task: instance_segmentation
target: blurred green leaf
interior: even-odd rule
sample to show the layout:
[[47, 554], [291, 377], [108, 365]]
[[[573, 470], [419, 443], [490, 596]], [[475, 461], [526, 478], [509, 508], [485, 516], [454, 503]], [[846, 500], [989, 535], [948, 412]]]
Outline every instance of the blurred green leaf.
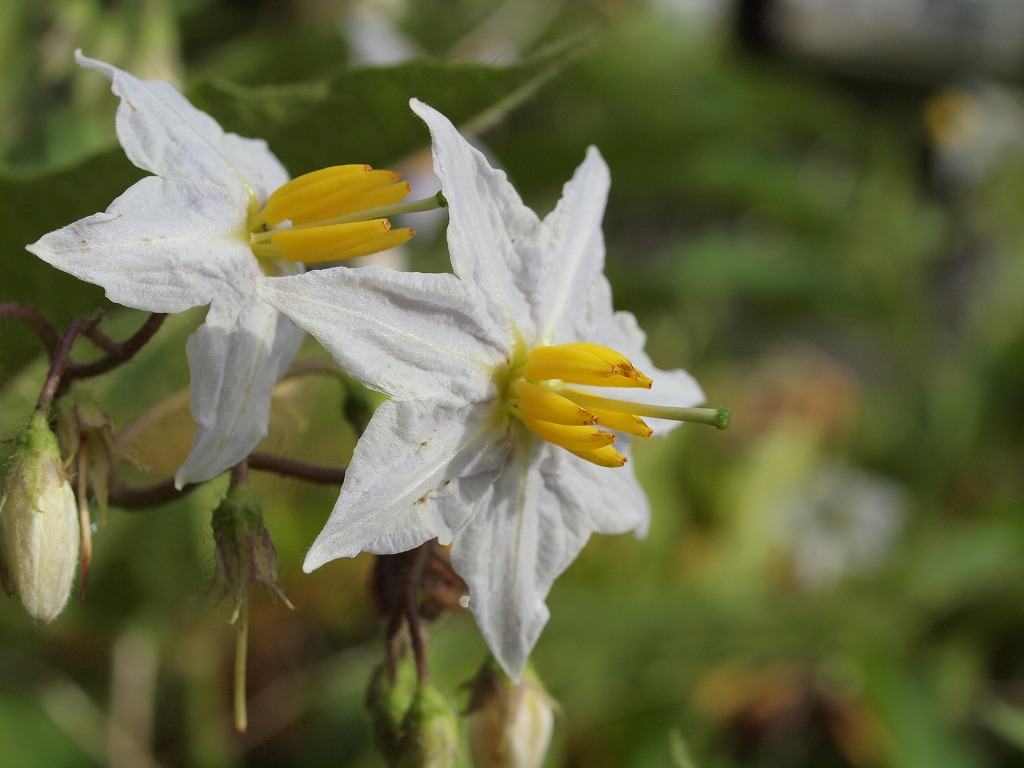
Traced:
[[[120, 149], [113, 149], [87, 159], [77, 165], [31, 174], [18, 174], [0, 170], [0, 197], [4, 202], [0, 209], [0, 301], [16, 301], [30, 303], [40, 310], [58, 327], [64, 327], [75, 315], [90, 314], [106, 304], [101, 289], [55, 269], [24, 249], [48, 232], [88, 215], [104, 210], [110, 202], [144, 174], [131, 164]], [[40, 349], [38, 342], [26, 327], [12, 321], [3, 326], [3, 356], [0, 360], [0, 377], [17, 368]]]
[[344, 70], [324, 79], [286, 85], [248, 87], [210, 78], [200, 82], [189, 92], [193, 102], [217, 118], [228, 129], [243, 135], [264, 137], [294, 175], [339, 162], [364, 162], [376, 165], [391, 164], [428, 143], [428, 135], [421, 121], [409, 110], [408, 101], [414, 96], [446, 114], [457, 125], [480, 128], [501, 118], [587, 49], [589, 36], [573, 38], [521, 62], [507, 67], [438, 61], [416, 61], [393, 67], [358, 67]]
[[1024, 753], [1024, 709], [999, 701], [994, 701], [984, 710], [982, 715], [987, 725], [1001, 737], [1015, 746], [1019, 752]]
[[[6, 690], [0, 695], [0, 741], [4, 746], [4, 763], [13, 766], [90, 766], [99, 764], [87, 756], [74, 742], [47, 714], [35, 698], [45, 698], [47, 691], [32, 692], [35, 695], [19, 696]], [[4, 668], [5, 679], [11, 680], [12, 670]], [[52, 688], [59, 687], [54, 683]]]

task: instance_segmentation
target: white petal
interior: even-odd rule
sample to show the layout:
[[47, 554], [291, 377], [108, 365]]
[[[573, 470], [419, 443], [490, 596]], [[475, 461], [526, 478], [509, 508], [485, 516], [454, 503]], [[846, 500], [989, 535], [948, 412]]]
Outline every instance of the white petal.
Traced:
[[507, 463], [498, 481], [484, 489], [470, 522], [455, 538], [452, 548], [452, 565], [470, 588], [470, 606], [492, 651], [508, 674], [517, 680], [549, 614], [544, 601], [555, 579], [570, 565], [594, 531], [617, 533], [629, 530], [645, 533], [648, 513], [646, 500], [632, 473], [627, 470], [597, 468], [559, 448], [533, 440], [531, 456], [522, 452]]
[[204, 188], [190, 181], [172, 181], [150, 176], [132, 186], [109, 206], [106, 212], [90, 216], [48, 234], [27, 248], [46, 262], [81, 279], [105, 287], [108, 298], [117, 303], [149, 311], [176, 312], [208, 303], [224, 289], [224, 284], [238, 281], [238, 275], [259, 270], [244, 234], [247, 201], [230, 195], [221, 187]]
[[539, 302], [538, 294], [550, 276], [545, 270], [547, 263], [543, 253], [537, 248], [541, 224], [534, 213], [525, 206], [503, 172], [492, 168], [484, 156], [464, 139], [447, 118], [414, 98], [410, 103], [413, 110], [426, 122], [431, 132], [434, 167], [449, 205], [448, 243], [454, 272], [464, 281], [470, 290], [477, 291], [499, 328], [517, 330], [523, 338], [534, 339], [533, 309]]
[[601, 226], [610, 183], [608, 168], [597, 149], [590, 146], [583, 162], [565, 185], [558, 206], [544, 219], [544, 235], [540, 250], [547, 263], [547, 276], [542, 287], [546, 289], [538, 305], [539, 343], [550, 343], [564, 328], [592, 324], [594, 312], [610, 313], [610, 294], [606, 305], [591, 296], [595, 282], [606, 282], [603, 276], [605, 249]]
[[118, 138], [128, 157], [136, 166], [166, 178], [202, 180], [205, 185], [220, 185], [245, 198], [250, 186], [260, 201], [289, 178], [287, 173], [262, 140], [244, 138], [225, 132], [214, 119], [191, 104], [169, 83], [161, 81], [143, 81], [109, 64], [84, 56], [76, 50], [76, 60], [82, 66], [99, 72], [111, 81], [113, 93], [121, 98], [115, 122]]
[[602, 468], [559, 449], [554, 452], [558, 466], [549, 468], [549, 474], [557, 471], [562, 479], [558, 491], [566, 508], [577, 510], [571, 518], [595, 532], [610, 534], [634, 533], [638, 537], [645, 537], [649, 526], [649, 502], [635, 475], [628, 438], [623, 437], [614, 445], [631, 460], [622, 468]]
[[421, 399], [458, 404], [484, 399], [494, 394], [493, 369], [508, 358], [509, 350], [496, 347], [468, 312], [470, 306], [462, 283], [452, 275], [408, 273], [371, 266], [358, 269], [338, 268], [313, 271], [300, 276], [262, 279], [259, 286], [260, 295], [317, 338], [346, 371], [366, 385], [400, 399]]
[[271, 394], [276, 383], [289, 367], [301, 343], [302, 332], [265, 302], [255, 299], [241, 302], [213, 301], [205, 323], [188, 340], [187, 349], [191, 373], [191, 412], [198, 426], [189, 455], [175, 476], [176, 487], [207, 480], [243, 460], [267, 433]]
[[308, 572], [331, 560], [367, 551], [383, 554], [405, 551], [436, 537], [446, 544], [470, 512], [459, 492], [459, 484], [480, 476], [491, 477], [504, 458], [502, 448], [494, 439], [492, 402], [457, 409], [428, 403], [389, 400], [378, 408], [355, 449], [337, 504], [325, 526], [308, 553], [303, 568]]

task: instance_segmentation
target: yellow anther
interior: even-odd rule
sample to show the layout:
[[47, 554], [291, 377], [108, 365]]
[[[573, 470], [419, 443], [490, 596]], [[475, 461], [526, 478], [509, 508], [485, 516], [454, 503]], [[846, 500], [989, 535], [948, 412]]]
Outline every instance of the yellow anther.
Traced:
[[297, 210], [302, 210], [304, 202], [311, 199], [316, 200], [342, 186], [356, 182], [370, 173], [372, 169], [369, 165], [359, 164], [355, 165], [336, 166], [322, 169], [296, 177], [280, 187], [271, 194], [258, 214], [259, 223], [269, 225], [275, 225], [287, 219]]
[[627, 457], [621, 453], [612, 446], [608, 445], [601, 448], [585, 451], [570, 450], [574, 455], [598, 466], [609, 468], [616, 468], [624, 466], [628, 461]]
[[269, 243], [260, 242], [252, 246], [257, 255], [297, 262], [310, 263], [347, 259], [386, 249], [406, 241], [412, 237], [414, 230], [406, 228], [391, 230], [389, 221], [384, 218], [368, 221], [317, 227], [274, 231], [269, 237]]
[[541, 439], [566, 449], [578, 457], [601, 467], [622, 467], [628, 458], [613, 447], [618, 433], [644, 438], [652, 437], [653, 432], [641, 416], [709, 424], [724, 430], [732, 416], [727, 408], [710, 409], [654, 405], [607, 397], [571, 387], [566, 384], [581, 384], [602, 387], [651, 387], [652, 380], [634, 368], [631, 362], [615, 350], [598, 344], [578, 342], [568, 344], [536, 347], [529, 352], [524, 363], [512, 365], [507, 374], [511, 380], [505, 391], [507, 412]]
[[351, 248], [335, 258], [339, 260], [350, 259], [384, 251], [402, 244], [411, 239], [415, 234], [415, 228], [392, 228], [376, 238], [356, 247]]
[[410, 190], [407, 183], [397, 183], [400, 176], [397, 172], [384, 170], [376, 171], [367, 165], [346, 165], [322, 169], [293, 179], [272, 193], [258, 216], [259, 223], [275, 225], [290, 219], [295, 226], [344, 216], [357, 211], [392, 204], [404, 199]]
[[608, 446], [616, 440], [617, 436], [612, 433], [589, 426], [574, 426], [551, 423], [523, 415], [522, 420], [524, 425], [540, 437], [556, 445], [575, 451], [588, 451]]
[[524, 376], [535, 381], [558, 380], [578, 384], [613, 387], [637, 387], [650, 388], [653, 381], [633, 367], [632, 363], [621, 354], [607, 347], [589, 343], [573, 343], [560, 345], [536, 347], [530, 354], [522, 370]]
[[644, 438], [650, 438], [654, 431], [638, 416], [630, 414], [598, 409], [591, 409], [597, 419], [597, 424], [607, 429]]
[[322, 169], [293, 179], [271, 194], [261, 210], [253, 193], [249, 216], [249, 236], [253, 255], [269, 264], [276, 260], [307, 263], [343, 260], [378, 252], [403, 244], [415, 234], [412, 228], [392, 229], [387, 217], [436, 209], [448, 205], [440, 193], [421, 200], [402, 202], [410, 191], [408, 182], [401, 181], [398, 172], [372, 169], [369, 165], [347, 165]]
[[514, 404], [523, 415], [531, 418], [556, 424], [582, 426], [591, 426], [597, 423], [597, 416], [555, 392], [524, 379], [518, 379], [512, 387], [512, 392], [515, 398]]
[[566, 383], [613, 387], [651, 387], [651, 380], [635, 369], [628, 359], [611, 348], [596, 344], [581, 342], [533, 348], [523, 365], [512, 372], [513, 380], [507, 391], [509, 412], [540, 438], [570, 451], [580, 458], [602, 467], [622, 467], [627, 458], [611, 445], [617, 438], [615, 432], [648, 438], [653, 431], [626, 407], [620, 409], [609, 407], [610, 400], [600, 398], [596, 408], [581, 400], [584, 393], [564, 388]]
[[339, 188], [333, 192], [319, 196], [306, 198], [298, 205], [288, 211], [292, 224], [296, 226], [323, 221], [329, 221], [359, 212], [400, 202], [410, 193], [409, 182], [398, 182], [398, 173], [390, 171], [371, 171], [365, 178]]

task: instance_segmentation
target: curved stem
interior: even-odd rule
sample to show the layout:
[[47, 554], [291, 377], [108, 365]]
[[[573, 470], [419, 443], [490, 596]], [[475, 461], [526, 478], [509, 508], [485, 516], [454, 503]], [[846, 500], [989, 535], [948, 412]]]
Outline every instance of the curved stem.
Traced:
[[39, 336], [48, 353], [52, 358], [60, 342], [60, 336], [56, 329], [40, 311], [29, 305], [17, 302], [2, 302], [0, 306], [0, 319], [11, 318], [19, 319], [31, 326]]
[[62, 382], [63, 377], [70, 366], [68, 358], [73, 344], [78, 335], [97, 322], [97, 319], [79, 317], [72, 321], [53, 353], [51, 366], [37, 401], [37, 407], [40, 411], [47, 412]]
[[102, 374], [130, 360], [157, 332], [167, 316], [165, 313], [152, 313], [141, 327], [130, 337], [123, 342], [116, 342], [95, 328], [90, 329], [86, 334], [91, 340], [107, 352], [106, 356], [90, 363], [78, 364], [71, 364], [66, 367], [66, 379], [86, 378]]
[[417, 599], [417, 590], [420, 580], [426, 553], [426, 545], [422, 545], [412, 552], [412, 559], [406, 576], [404, 600], [403, 608], [408, 628], [417, 671], [417, 679], [421, 684], [427, 682], [429, 678], [423, 634], [423, 630], [420, 623]]
[[247, 458], [249, 469], [271, 472], [281, 475], [323, 484], [340, 485], [344, 482], [346, 472], [345, 468], [316, 465], [277, 455], [261, 453], [253, 453]]
[[246, 459], [231, 468], [230, 479], [230, 487], [234, 488], [245, 483], [248, 477], [248, 464]]
[[[200, 484], [190, 484], [179, 490], [175, 488], [173, 478], [149, 486], [129, 486], [112, 476], [109, 487], [109, 504], [131, 511], [161, 506], [182, 497], [199, 487]], [[239, 467], [246, 466], [250, 469], [273, 472], [280, 475], [322, 484], [339, 485], [344, 481], [345, 468], [316, 465], [272, 454], [253, 453]]]
[[180, 489], [175, 488], [174, 478], [148, 486], [129, 486], [112, 477], [110, 481], [108, 493], [108, 500], [109, 504], [128, 511], [134, 511], [161, 506], [184, 496], [198, 488], [200, 484], [189, 484]]

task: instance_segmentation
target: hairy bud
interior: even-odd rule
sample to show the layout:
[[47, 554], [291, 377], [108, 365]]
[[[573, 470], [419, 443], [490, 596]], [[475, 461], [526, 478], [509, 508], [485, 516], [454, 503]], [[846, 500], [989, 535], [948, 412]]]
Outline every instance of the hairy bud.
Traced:
[[455, 768], [459, 754], [458, 725], [455, 713], [443, 695], [427, 683], [421, 682], [414, 695], [403, 724], [404, 741], [401, 754], [396, 764], [401, 768]]
[[395, 660], [393, 674], [386, 663], [379, 664], [373, 672], [367, 692], [366, 703], [377, 748], [389, 760], [396, 759], [401, 752], [404, 735], [405, 716], [409, 710], [417, 688], [417, 683], [415, 666], [408, 654], [403, 653]]
[[67, 479], [56, 438], [48, 426], [45, 414], [37, 411], [24, 431], [19, 435], [0, 503], [0, 556], [10, 587], [17, 592], [26, 610], [34, 619], [50, 622], [59, 614], [67, 603], [78, 562], [80, 541], [79, 515], [74, 494]]
[[292, 608], [290, 603], [277, 584], [277, 564], [276, 549], [263, 522], [262, 506], [257, 496], [242, 486], [235, 486], [213, 512], [211, 523], [216, 549], [217, 580], [224, 594], [231, 596], [234, 602], [233, 621], [247, 597], [249, 586], [257, 582]]
[[468, 716], [470, 749], [475, 768], [541, 768], [552, 738], [554, 718], [553, 703], [535, 674], [528, 668], [521, 683], [515, 684], [500, 670], [492, 658], [486, 662], [471, 683], [471, 698]]

